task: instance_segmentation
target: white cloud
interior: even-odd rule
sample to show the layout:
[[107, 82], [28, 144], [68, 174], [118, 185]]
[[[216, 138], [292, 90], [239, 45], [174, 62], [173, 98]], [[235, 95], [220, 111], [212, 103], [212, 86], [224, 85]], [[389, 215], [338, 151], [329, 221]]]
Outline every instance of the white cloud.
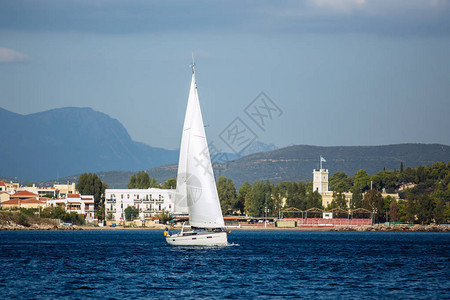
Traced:
[[29, 59], [28, 56], [22, 53], [12, 49], [1, 47], [0, 48], [0, 63], [20, 62], [26, 61]]

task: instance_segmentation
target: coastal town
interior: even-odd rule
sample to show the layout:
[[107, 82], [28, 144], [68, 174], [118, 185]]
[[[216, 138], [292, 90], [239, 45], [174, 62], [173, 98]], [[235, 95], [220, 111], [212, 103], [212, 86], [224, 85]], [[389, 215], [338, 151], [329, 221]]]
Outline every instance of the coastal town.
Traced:
[[[76, 182], [68, 182], [64, 184], [55, 184], [50, 187], [40, 187], [35, 185], [23, 186], [15, 182], [0, 181], [0, 188], [1, 212], [27, 210], [34, 210], [34, 214], [40, 214], [51, 209], [57, 208], [64, 211], [68, 214], [77, 215], [76, 224], [94, 227], [135, 228], [162, 228], [163, 224], [169, 223], [173, 226], [178, 227], [184, 222], [189, 222], [188, 212], [176, 203], [176, 190], [173, 178], [173, 186], [163, 185], [148, 188], [106, 189], [97, 205], [94, 195], [86, 195], [78, 192]], [[281, 197], [277, 212], [274, 204], [269, 208], [265, 205], [263, 213], [259, 214], [251, 210], [243, 211], [236, 208], [223, 206], [225, 223], [227, 227], [236, 229], [307, 228], [313, 229], [332, 228], [339, 230], [346, 228], [364, 228], [369, 231], [372, 225], [381, 225], [386, 227], [399, 226], [409, 226], [413, 223], [399, 222], [399, 218], [390, 213], [390, 220], [387, 212], [383, 223], [376, 218], [376, 208], [370, 210], [366, 208], [355, 206], [353, 202], [357, 197], [350, 191], [340, 192], [332, 191], [329, 186], [329, 170], [324, 168], [313, 169], [312, 176], [312, 190], [308, 191], [308, 195], [316, 195], [319, 202], [313, 207], [299, 208], [289, 200], [289, 196]], [[406, 201], [400, 198], [399, 193], [388, 193], [384, 187], [379, 194], [383, 202], [387, 200], [396, 204]], [[415, 184], [410, 182], [399, 187], [398, 191], [414, 188]], [[61, 219], [57, 224], [76, 225]], [[366, 194], [373, 190], [372, 186], [360, 195], [366, 198]], [[144, 172], [139, 172], [138, 175], [149, 176]], [[342, 202], [336, 206], [337, 199]], [[219, 182], [218, 188], [220, 193], [221, 186]]]

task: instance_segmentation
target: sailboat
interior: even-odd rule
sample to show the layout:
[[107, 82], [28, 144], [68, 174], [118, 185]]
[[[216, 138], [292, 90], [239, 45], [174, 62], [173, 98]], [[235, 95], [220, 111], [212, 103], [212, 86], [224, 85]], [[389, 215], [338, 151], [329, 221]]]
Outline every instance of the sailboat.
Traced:
[[177, 186], [175, 198], [175, 209], [178, 211], [187, 211], [189, 215], [190, 230], [185, 231], [184, 224], [180, 232], [172, 234], [165, 231], [166, 239], [167, 243], [172, 245], [189, 246], [227, 245], [227, 235], [216, 186], [201, 111], [195, 78], [195, 62], [192, 66], [192, 77], [185, 118], [184, 123], [179, 158], [177, 181]]

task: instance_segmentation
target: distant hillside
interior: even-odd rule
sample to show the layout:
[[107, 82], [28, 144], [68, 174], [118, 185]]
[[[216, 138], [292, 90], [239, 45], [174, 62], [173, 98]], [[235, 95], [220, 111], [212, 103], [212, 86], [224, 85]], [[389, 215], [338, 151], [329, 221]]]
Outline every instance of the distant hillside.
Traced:
[[[429, 165], [438, 161], [450, 162], [450, 146], [435, 144], [398, 144], [396, 145], [370, 146], [349, 146], [327, 147], [300, 145], [288, 147], [264, 153], [259, 153], [247, 156], [237, 160], [222, 164], [217, 166], [216, 174], [231, 177], [238, 186], [245, 181], [263, 180], [267, 179], [274, 183], [286, 180], [300, 180], [307, 181], [312, 180], [312, 170], [319, 167], [319, 156], [322, 155], [327, 161], [323, 166], [329, 170], [331, 174], [341, 171], [352, 177], [358, 170], [364, 169], [371, 175], [385, 168], [389, 170], [399, 169], [401, 161], [407, 167], [416, 167], [422, 165]], [[156, 173], [158, 168], [151, 170]]]
[[[253, 154], [230, 162], [214, 165], [216, 178], [221, 175], [232, 178], [238, 187], [245, 181], [270, 180], [273, 184], [284, 180], [301, 181], [307, 181], [312, 180], [312, 170], [318, 167], [320, 154], [328, 161], [322, 167], [329, 169], [331, 175], [336, 172], [342, 171], [352, 177], [358, 170], [364, 169], [371, 175], [385, 168], [389, 170], [399, 169], [402, 161], [405, 167], [416, 167], [422, 165], [430, 165], [435, 162], [442, 161], [446, 162], [450, 161], [450, 147], [438, 144], [400, 144], [396, 145], [374, 146], [326, 147], [301, 145], [288, 147], [264, 153]], [[160, 182], [176, 177], [177, 164], [173, 164], [153, 168], [148, 171], [150, 176], [156, 178]], [[102, 179], [109, 183], [113, 181], [115, 187], [126, 187], [131, 173], [115, 172], [110, 175], [110, 171], [102, 174]]]
[[177, 162], [178, 158], [178, 151], [155, 148], [132, 140], [126, 130], [120, 122], [103, 113], [95, 111], [90, 108], [80, 108], [68, 107], [27, 115], [21, 115], [0, 108], [0, 127], [2, 131], [2, 141], [0, 149], [0, 173], [11, 178], [17, 177], [23, 180], [44, 180], [60, 178], [77, 173], [119, 170], [140, 170]]

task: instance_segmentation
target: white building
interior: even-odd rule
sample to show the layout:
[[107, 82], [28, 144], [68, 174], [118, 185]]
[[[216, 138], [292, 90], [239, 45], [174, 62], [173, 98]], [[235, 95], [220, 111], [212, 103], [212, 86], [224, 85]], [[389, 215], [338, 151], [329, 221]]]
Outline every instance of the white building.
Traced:
[[47, 200], [47, 207], [54, 206], [52, 207], [60, 206], [64, 208], [68, 213], [74, 212], [85, 217], [86, 222], [90, 222], [94, 221], [95, 213], [94, 196], [90, 195], [68, 194], [66, 198], [60, 199], [51, 199]]
[[161, 189], [151, 188], [149, 189], [105, 189], [105, 201], [106, 217], [107, 217], [112, 215], [112, 219], [118, 222], [125, 220], [125, 209], [130, 206], [133, 206], [139, 210], [139, 217], [141, 220], [145, 220], [145, 218], [149, 218], [163, 211], [174, 212], [174, 205], [176, 189]]
[[321, 194], [325, 192], [328, 192], [328, 169], [320, 169], [318, 170], [314, 169], [313, 172], [313, 191], [317, 191]]

